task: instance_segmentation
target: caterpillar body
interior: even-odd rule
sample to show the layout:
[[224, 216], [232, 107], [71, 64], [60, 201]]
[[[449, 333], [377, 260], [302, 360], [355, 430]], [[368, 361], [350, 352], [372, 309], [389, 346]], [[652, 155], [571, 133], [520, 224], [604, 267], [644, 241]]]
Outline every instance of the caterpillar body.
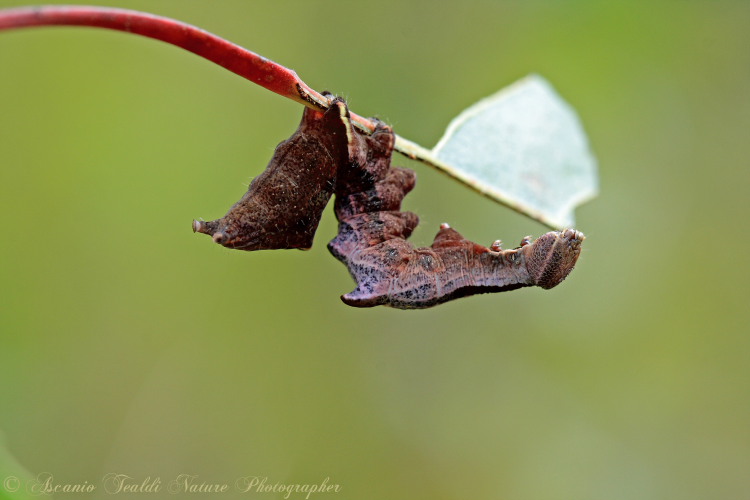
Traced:
[[266, 171], [252, 182], [248, 191], [221, 220], [194, 223], [194, 230], [211, 235], [215, 241], [227, 247], [248, 250], [279, 248], [309, 248], [325, 205], [332, 194], [336, 195], [334, 209], [339, 225], [338, 235], [327, 245], [331, 253], [346, 266], [356, 283], [356, 288], [341, 298], [346, 304], [357, 307], [384, 305], [402, 309], [426, 308], [457, 298], [480, 293], [508, 291], [527, 286], [554, 287], [568, 276], [579, 257], [583, 234], [572, 229], [548, 232], [533, 242], [526, 236], [518, 248], [503, 250], [497, 241], [488, 248], [470, 241], [446, 224], [441, 226], [431, 246], [418, 248], [406, 240], [420, 221], [415, 213], [400, 211], [403, 198], [414, 188], [416, 177], [412, 170], [390, 166], [395, 137], [391, 128], [379, 122], [372, 135], [364, 135], [353, 128], [345, 101], [336, 97], [326, 112], [305, 110], [300, 127], [291, 138], [279, 145]]

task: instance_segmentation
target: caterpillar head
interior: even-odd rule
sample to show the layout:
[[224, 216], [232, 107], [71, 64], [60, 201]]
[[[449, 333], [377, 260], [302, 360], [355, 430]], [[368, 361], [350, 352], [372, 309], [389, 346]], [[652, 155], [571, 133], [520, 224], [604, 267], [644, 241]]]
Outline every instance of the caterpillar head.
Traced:
[[528, 273], [534, 284], [545, 289], [553, 288], [564, 280], [573, 269], [580, 254], [581, 243], [586, 239], [583, 233], [570, 229], [561, 232], [555, 231], [544, 234], [531, 244], [524, 245], [520, 250], [524, 253]]

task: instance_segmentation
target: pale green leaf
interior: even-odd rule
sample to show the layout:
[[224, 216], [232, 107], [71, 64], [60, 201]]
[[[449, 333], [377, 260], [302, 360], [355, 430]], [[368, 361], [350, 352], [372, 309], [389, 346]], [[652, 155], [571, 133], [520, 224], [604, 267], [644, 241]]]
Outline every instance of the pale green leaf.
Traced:
[[[31, 474], [22, 466], [10, 452], [5, 443], [3, 434], [0, 431], [0, 500], [28, 500], [35, 497], [28, 492], [26, 488], [32, 478]], [[48, 494], [45, 498], [51, 498]]]
[[574, 208], [597, 194], [598, 185], [597, 167], [581, 124], [575, 112], [542, 77], [532, 75], [471, 106], [453, 120], [431, 155], [439, 160], [439, 167], [488, 196], [553, 227], [570, 227], [574, 225]]

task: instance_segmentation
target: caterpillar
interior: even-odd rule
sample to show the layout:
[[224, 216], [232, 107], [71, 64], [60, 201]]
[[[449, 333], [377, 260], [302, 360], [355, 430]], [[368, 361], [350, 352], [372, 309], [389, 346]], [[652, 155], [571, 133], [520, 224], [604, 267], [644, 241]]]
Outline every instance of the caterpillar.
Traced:
[[564, 280], [576, 265], [584, 235], [572, 229], [548, 232], [533, 242], [526, 236], [518, 248], [503, 250], [498, 240], [488, 248], [467, 240], [447, 224], [442, 224], [431, 246], [417, 248], [407, 240], [420, 221], [415, 213], [400, 211], [403, 198], [415, 187], [416, 177], [412, 170], [390, 166], [395, 138], [392, 128], [379, 121], [372, 135], [364, 135], [353, 128], [346, 103], [336, 97], [327, 111], [305, 110], [300, 126], [292, 137], [278, 146], [266, 171], [252, 182], [247, 193], [219, 221], [194, 222], [193, 230], [211, 235], [216, 242], [228, 247], [249, 250], [277, 248], [310, 248], [321, 214], [329, 198], [335, 193], [334, 211], [338, 222], [338, 234], [328, 245], [329, 251], [347, 267], [356, 284], [355, 290], [341, 297], [344, 303], [357, 307], [388, 306], [401, 309], [427, 308], [456, 298], [482, 293], [508, 291], [529, 286], [552, 288]]
[[310, 249], [323, 211], [334, 191], [337, 171], [348, 155], [347, 123], [334, 111], [324, 112], [305, 108], [299, 127], [291, 137], [278, 145], [266, 169], [249, 184], [248, 191], [229, 210], [223, 218], [211, 221], [193, 221], [193, 231], [210, 235], [215, 242], [229, 248], [251, 251], [273, 249]]

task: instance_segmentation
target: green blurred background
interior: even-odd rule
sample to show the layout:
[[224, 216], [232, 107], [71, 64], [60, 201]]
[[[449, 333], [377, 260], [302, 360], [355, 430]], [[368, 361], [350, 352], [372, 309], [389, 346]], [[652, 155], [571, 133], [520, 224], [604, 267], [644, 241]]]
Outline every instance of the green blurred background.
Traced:
[[[564, 284], [550, 291], [535, 289], [463, 299], [423, 312], [348, 308], [337, 298], [354, 287], [346, 270], [324, 247], [337, 230], [328, 208], [312, 250], [245, 253], [224, 249], [190, 230], [191, 219], [220, 217], [266, 164], [276, 144], [295, 130], [302, 108], [190, 54], [152, 40], [95, 29], [48, 28], [0, 33], [0, 211], [4, 219], [0, 250], [0, 423], [8, 453], [32, 475], [50, 471], [58, 482], [99, 482], [108, 471], [140, 478], [192, 474], [208, 482], [232, 482], [240, 476], [269, 476], [269, 482], [341, 484], [341, 492], [310, 498], [371, 499], [736, 499], [750, 495], [750, 341], [748, 333], [748, 131], [750, 127], [750, 2], [616, 2], [396, 2], [119, 0], [101, 4], [151, 11], [200, 26], [296, 70], [311, 87], [343, 94], [357, 113], [380, 116], [403, 135], [428, 147], [436, 143], [448, 121], [464, 107], [531, 72], [543, 74], [579, 112], [601, 166], [601, 196], [577, 211], [578, 228], [589, 236], [576, 269]], [[414, 241], [427, 245], [442, 221], [484, 245], [498, 238], [513, 246], [526, 234], [540, 235], [547, 229], [477, 195], [438, 173], [399, 157], [395, 163], [416, 169], [420, 181], [404, 206], [422, 216]], [[239, 498], [283, 498], [268, 492]], [[101, 489], [85, 498], [107, 498]]]

